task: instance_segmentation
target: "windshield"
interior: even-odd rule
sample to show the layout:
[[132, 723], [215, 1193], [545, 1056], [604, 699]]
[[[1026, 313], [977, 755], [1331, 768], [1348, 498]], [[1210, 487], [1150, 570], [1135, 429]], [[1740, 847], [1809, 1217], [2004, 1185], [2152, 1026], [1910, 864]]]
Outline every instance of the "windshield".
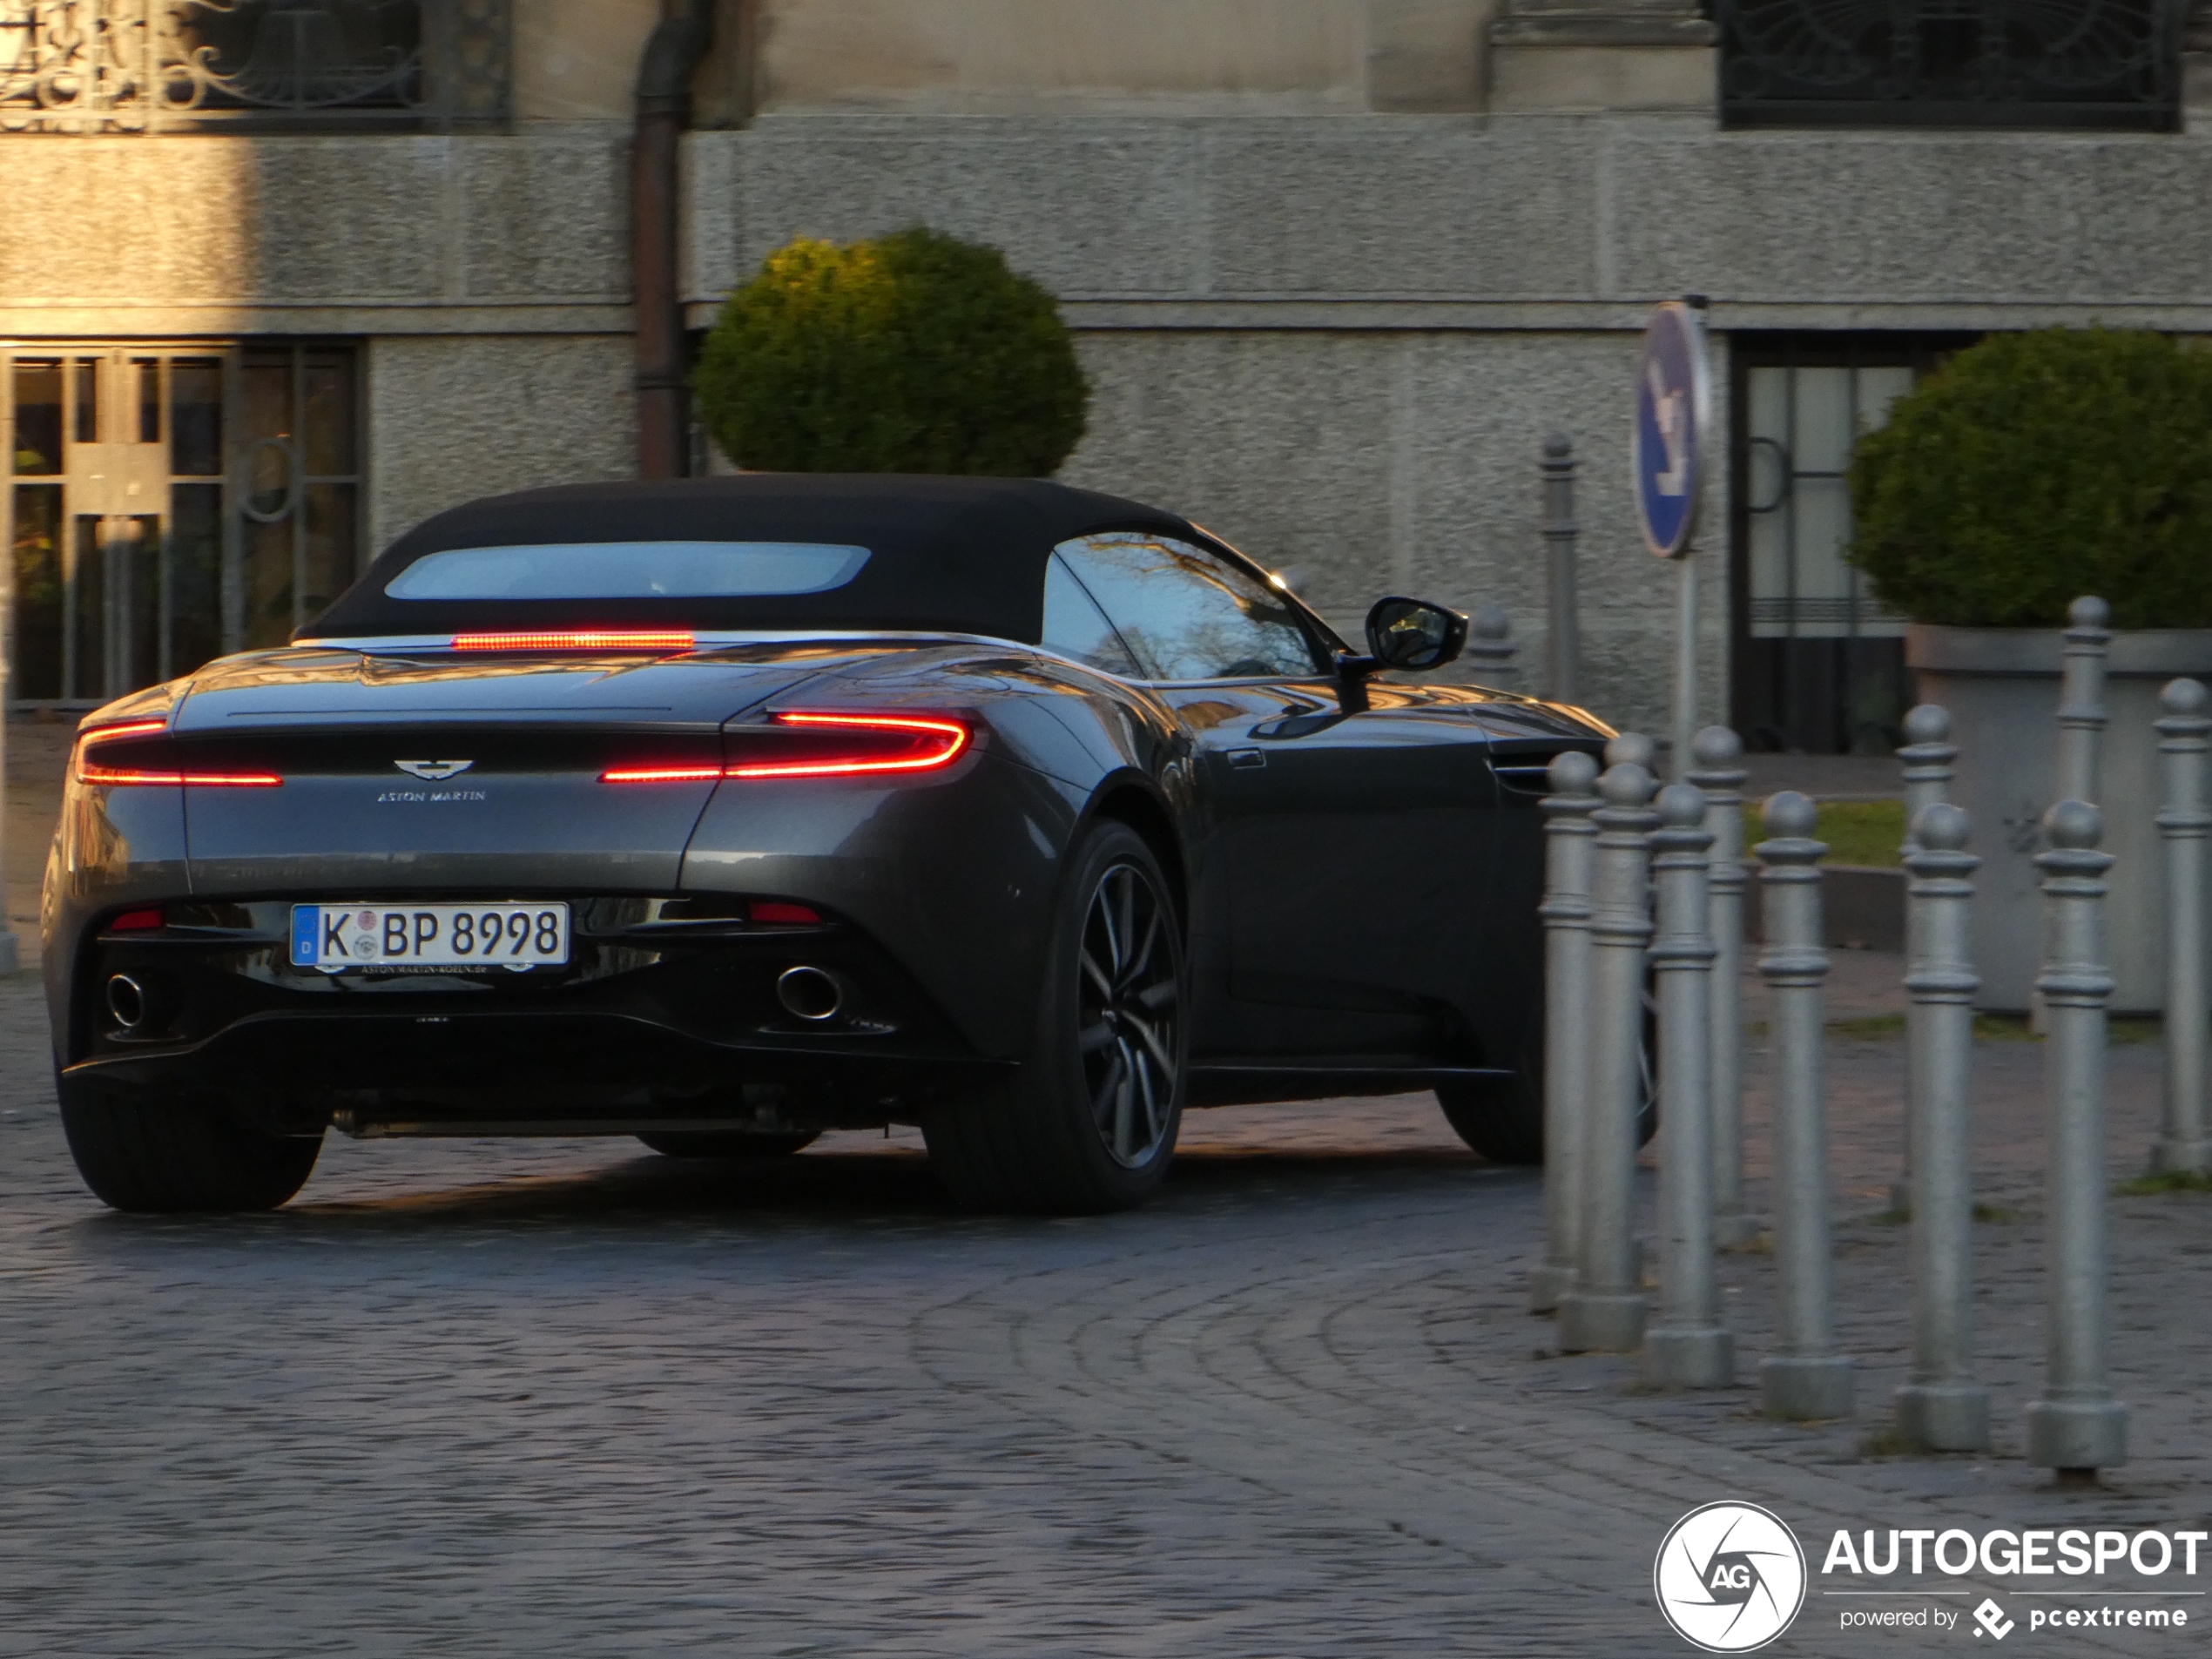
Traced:
[[791, 542], [636, 541], [512, 545], [458, 549], [431, 553], [406, 566], [384, 586], [386, 596], [403, 601], [606, 600], [763, 597], [822, 593], [847, 585], [869, 561], [870, 550], [854, 545]]

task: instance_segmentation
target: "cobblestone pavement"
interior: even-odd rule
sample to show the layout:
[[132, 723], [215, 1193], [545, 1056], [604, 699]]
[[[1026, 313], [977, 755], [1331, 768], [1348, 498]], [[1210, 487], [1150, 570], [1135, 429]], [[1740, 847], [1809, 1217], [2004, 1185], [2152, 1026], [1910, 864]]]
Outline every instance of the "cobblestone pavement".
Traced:
[[[1980, 1044], [1980, 1348], [1998, 1404], [1998, 1455], [1927, 1460], [1878, 1455], [1878, 1434], [1906, 1356], [1905, 1229], [1875, 1217], [1893, 1162], [1901, 1058], [1894, 1036], [1838, 1038], [1832, 1057], [1843, 1339], [1862, 1365], [1856, 1421], [1804, 1428], [1762, 1420], [1748, 1387], [1686, 1397], [1638, 1393], [1631, 1359], [1554, 1357], [1548, 1325], [1523, 1312], [1523, 1278], [1538, 1243], [1539, 1183], [1460, 1151], [1425, 1098], [1199, 1114], [1164, 1199], [1136, 1216], [1042, 1222], [965, 1218], [940, 1202], [914, 1136], [836, 1136], [778, 1168], [731, 1170], [654, 1158], [630, 1142], [351, 1143], [334, 1137], [303, 1197], [266, 1218], [146, 1221], [104, 1213], [78, 1186], [52, 1115], [35, 982], [0, 981], [0, 1655], [613, 1654], [1058, 1656], [1657, 1655], [1686, 1652], [1650, 1606], [1649, 1565], [1663, 1529], [1693, 1505], [1735, 1495], [1773, 1507], [1817, 1554], [1832, 1527], [2060, 1525], [2207, 1528], [2204, 1275], [2212, 1263], [2212, 1197], [2186, 1194], [2115, 1201], [2114, 1352], [2136, 1457], [2098, 1494], [2058, 1494], [2020, 1460], [2019, 1410], [2040, 1382], [2039, 1047], [2024, 1040]], [[2113, 1169], [2135, 1173], [2155, 1114], [2156, 1048], [2114, 1050]], [[1770, 1263], [1756, 1251], [1723, 1258], [1727, 1304], [1747, 1382], [1772, 1325]], [[1837, 1630], [1838, 1601], [1816, 1595], [1779, 1654], [1914, 1652], [1969, 1642]], [[2191, 1633], [2065, 1633], [2093, 1652], [2175, 1651]], [[1880, 958], [1850, 965], [1861, 1000], [1878, 1000]], [[1752, 1164], [1764, 1190], [1764, 1101], [1754, 1101]]]

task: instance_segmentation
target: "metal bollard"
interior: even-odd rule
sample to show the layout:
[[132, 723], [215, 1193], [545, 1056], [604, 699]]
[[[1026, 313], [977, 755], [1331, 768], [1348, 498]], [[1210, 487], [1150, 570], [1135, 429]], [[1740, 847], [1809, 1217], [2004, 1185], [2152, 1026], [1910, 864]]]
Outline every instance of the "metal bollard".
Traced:
[[1603, 805], [1592, 816], [1598, 830], [1593, 880], [1587, 1112], [1581, 1182], [1582, 1213], [1575, 1283], [1558, 1302], [1559, 1341], [1562, 1352], [1631, 1352], [1642, 1343], [1646, 1310], [1632, 1221], [1642, 1076], [1645, 952], [1652, 933], [1649, 907], [1649, 833], [1657, 818], [1648, 807], [1655, 781], [1641, 763], [1613, 765], [1597, 781]]
[[2164, 844], [2167, 965], [2164, 1028], [2166, 1062], [2163, 1134], [2153, 1145], [2149, 1166], [2154, 1172], [2205, 1172], [2212, 1168], [2212, 1142], [2206, 1137], [2207, 1010], [2203, 927], [2207, 892], [2205, 862], [2207, 837], [2212, 825], [2205, 798], [2206, 734], [2212, 730], [2207, 689], [2195, 679], [2176, 678], [2163, 688], [2160, 700], [2166, 715], [2155, 723], [2165, 759], [2166, 803], [2156, 819]]
[[1710, 859], [1710, 933], [1716, 951], [1711, 976], [1710, 1066], [1711, 1114], [1713, 1227], [1716, 1246], [1729, 1248], [1749, 1243], [1758, 1232], [1758, 1221], [1745, 1210], [1743, 1195], [1742, 975], [1744, 934], [1743, 896], [1745, 883], [1741, 790], [1747, 775], [1740, 764], [1743, 745], [1728, 727], [1715, 725], [1702, 729], [1692, 742], [1695, 766], [1686, 780], [1706, 792], [1706, 826], [1713, 834]]
[[1517, 646], [1511, 637], [1511, 617], [1503, 607], [1492, 602], [1480, 606], [1474, 614], [1465, 655], [1480, 684], [1509, 690], [1514, 681]]
[[1972, 967], [1969, 925], [1976, 857], [1965, 851], [1969, 832], [1968, 815], [1957, 806], [1937, 801], [1908, 826], [1908, 929], [1913, 944], [1908, 967], [1908, 1123], [1911, 1131], [1914, 1345], [1912, 1379], [1893, 1396], [1899, 1437], [1918, 1448], [1937, 1451], [1980, 1451], [1989, 1447], [1988, 1392], [1972, 1372], [1972, 1201], [1969, 1084], [1973, 1040], [1973, 999], [1980, 983]]
[[1719, 1324], [1714, 1251], [1710, 1046], [1711, 1040], [1710, 979], [1716, 954], [1710, 935], [1707, 801], [1702, 791], [1686, 782], [1669, 786], [1657, 798], [1661, 826], [1651, 837], [1659, 927], [1651, 955], [1658, 982], [1660, 1132], [1664, 1144], [1660, 1170], [1661, 1322], [1645, 1333], [1647, 1382], [1669, 1388], [1723, 1387], [1734, 1383], [1733, 1339]]
[[2107, 1047], [2106, 1004], [2114, 986], [2104, 958], [2103, 876], [2114, 860], [2101, 850], [2101, 815], [2094, 805], [2070, 799], [2051, 807], [2042, 820], [2048, 849], [2036, 856], [2046, 900], [2047, 954], [2037, 988], [2044, 1000], [2049, 1027], [2046, 1046], [2047, 1363], [2044, 1395], [2027, 1407], [2028, 1461], [2081, 1480], [2126, 1460], [2127, 1408], [2112, 1399], [2107, 1373], [2105, 1282], [2107, 1272], [2103, 1076]]
[[1572, 441], [1564, 434], [1554, 434], [1545, 440], [1541, 463], [1546, 517], [1542, 533], [1546, 549], [1548, 614], [1545, 645], [1543, 695], [1548, 700], [1579, 704], [1580, 649], [1576, 562], [1577, 526], [1575, 520], [1575, 462]]
[[1602, 753], [1607, 768], [1632, 764], [1649, 772], [1653, 769], [1657, 748], [1653, 739], [1638, 732], [1622, 732], [1608, 741]]
[[2109, 609], [2101, 598], [2086, 595], [2072, 603], [2064, 637], [2061, 693], [2058, 720], [2060, 728], [2056, 778], [2059, 799], [2094, 802], [2098, 799], [2099, 746], [2107, 718], [2104, 702]]
[[1775, 1256], [1777, 1270], [1779, 1351], [1759, 1362], [1763, 1409], [1770, 1415], [1799, 1420], [1842, 1417], [1851, 1410], [1852, 1362], [1835, 1351], [1829, 1271], [1831, 1244], [1823, 1062], [1824, 1022], [1822, 986], [1830, 963], [1823, 947], [1819, 860], [1827, 848], [1811, 836], [1817, 818], [1814, 802], [1797, 792], [1782, 792], [1767, 801], [1763, 819], [1770, 838], [1754, 849], [1762, 862], [1762, 912], [1767, 945], [1759, 967], [1770, 989], [1774, 1073]]
[[1545, 1096], [1544, 1100], [1546, 1258], [1531, 1278], [1530, 1311], [1550, 1313], [1575, 1281], [1581, 1221], [1581, 1162], [1587, 1134], [1584, 1120], [1588, 1086], [1587, 1029], [1591, 975], [1591, 886], [1594, 855], [1596, 763], [1587, 753], [1570, 750], [1555, 756], [1549, 766], [1550, 793], [1542, 803], [1547, 840], [1547, 882], [1541, 914], [1546, 932]]
[[1906, 828], [1900, 853], [1908, 858], [1915, 846], [1913, 826], [1928, 807], [1947, 800], [1958, 747], [1950, 742], [1951, 718], [1947, 710], [1938, 705], [1920, 704], [1906, 712], [1901, 726], [1907, 743], [1895, 752], [1902, 764]]
[[[1906, 712], [1902, 727], [1908, 742], [1896, 752], [1903, 765], [1905, 828], [1900, 848], [1901, 860], [1907, 862], [1917, 849], [1913, 827], [1925, 810], [1946, 799], [1957, 747], [1949, 742], [1951, 721], [1948, 711], [1937, 705], [1919, 705]], [[1912, 1104], [1909, 1090], [1905, 1107], [1899, 1178], [1890, 1185], [1889, 1209], [1893, 1215], [1910, 1215], [1912, 1207], [1913, 1126], [1911, 1115]], [[1917, 953], [1911, 934], [1916, 913], [1908, 903], [1906, 949], [1908, 969]]]

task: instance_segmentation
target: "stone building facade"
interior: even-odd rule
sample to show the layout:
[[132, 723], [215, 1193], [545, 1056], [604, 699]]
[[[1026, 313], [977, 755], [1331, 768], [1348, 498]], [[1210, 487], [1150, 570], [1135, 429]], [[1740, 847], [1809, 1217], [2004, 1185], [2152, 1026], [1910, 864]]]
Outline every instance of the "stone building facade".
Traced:
[[665, 13], [711, 12], [680, 144], [675, 303], [694, 330], [767, 251], [799, 233], [847, 239], [917, 222], [996, 245], [1060, 296], [1095, 386], [1089, 430], [1066, 476], [1177, 507], [1279, 568], [1347, 624], [1382, 590], [1507, 606], [1532, 664], [1544, 632], [1536, 459], [1552, 430], [1579, 446], [1586, 700], [1616, 718], [1662, 726], [1671, 584], [1635, 539], [1625, 487], [1631, 368], [1653, 302], [1706, 294], [1730, 452], [1703, 529], [1705, 711], [1797, 747], [1876, 746], [1906, 696], [1891, 620], [1857, 591], [1834, 552], [1848, 526], [1838, 473], [1851, 436], [1944, 352], [1992, 329], [2102, 324], [2212, 333], [2212, 7], [2176, 0], [2078, 0], [2069, 33], [2047, 5], [1919, 6], [1802, 0], [0, 0], [0, 323], [16, 699], [80, 704], [290, 629], [381, 545], [429, 512], [489, 490], [633, 472], [639, 455], [632, 161], [641, 58]]

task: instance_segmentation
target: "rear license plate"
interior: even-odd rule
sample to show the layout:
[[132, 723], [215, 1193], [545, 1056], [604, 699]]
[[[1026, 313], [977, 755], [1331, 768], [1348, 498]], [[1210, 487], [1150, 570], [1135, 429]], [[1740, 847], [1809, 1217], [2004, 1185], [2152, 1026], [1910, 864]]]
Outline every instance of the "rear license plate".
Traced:
[[295, 967], [328, 970], [367, 967], [447, 968], [502, 967], [515, 969], [567, 964], [570, 955], [570, 908], [566, 903], [506, 901], [453, 904], [295, 905], [292, 907], [291, 961]]

